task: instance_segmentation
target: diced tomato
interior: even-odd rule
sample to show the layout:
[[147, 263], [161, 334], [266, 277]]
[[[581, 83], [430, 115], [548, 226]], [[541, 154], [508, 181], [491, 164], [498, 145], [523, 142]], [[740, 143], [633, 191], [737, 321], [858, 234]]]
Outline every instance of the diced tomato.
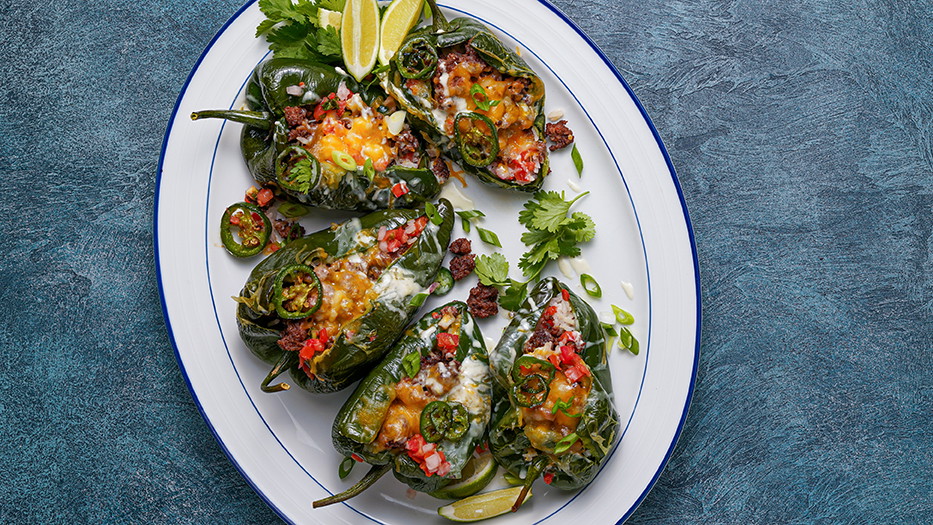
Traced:
[[410, 192], [410, 191], [407, 185], [404, 181], [401, 181], [392, 186], [391, 190], [393, 194], [397, 199], [404, 195]]
[[363, 460], [360, 456], [355, 453], [354, 452], [351, 456], [351, 458], [358, 462], [363, 462]]
[[268, 255], [269, 254], [275, 253], [277, 251], [281, 248], [280, 244], [276, 242], [270, 242], [263, 251], [263, 253]]
[[262, 223], [262, 221], [261, 217], [258, 213], [254, 212], [251, 213], [251, 218], [253, 219], [254, 223]]
[[577, 355], [573, 347], [568, 345], [560, 346], [561, 359], [562, 363], [567, 364], [574, 363], [574, 359]]
[[440, 319], [442, 317], [440, 313], [438, 312], [434, 312], [430, 315], [432, 315], [432, 318], [436, 319]]
[[551, 364], [555, 366], [555, 368], [559, 368], [561, 363], [560, 362], [560, 357], [556, 354], [550, 354], [547, 359]]
[[317, 105], [314, 110], [313, 115], [314, 120], [323, 120], [324, 116], [325, 116], [326, 112], [323, 107], [324, 101], [323, 101]]
[[543, 479], [544, 482], [549, 485], [552, 483], [554, 476], [553, 472], [548, 472], [544, 474]]
[[544, 315], [547, 317], [552, 317], [556, 314], [557, 308], [556, 306], [549, 306], [545, 311]]
[[569, 291], [566, 289], [562, 289], [561, 292], [563, 300], [567, 301], [571, 300], [570, 299]]
[[483, 442], [482, 444], [475, 447], [475, 451], [477, 454], [481, 454], [488, 450], [489, 450], [488, 442]]
[[257, 203], [260, 207], [265, 207], [274, 199], [274, 195], [272, 191], [268, 188], [264, 188], [258, 192], [256, 197]]
[[241, 215], [242, 214], [238, 213], [231, 216], [229, 222], [231, 225], [238, 226], [240, 223], [240, 217]]
[[319, 340], [326, 346], [327, 343], [329, 339], [328, 334], [326, 330], [326, 328], [321, 328], [318, 333], [317, 335], [317, 339]]
[[564, 331], [558, 339], [558, 342], [562, 344], [566, 343], [573, 340], [574, 336], [572, 332], [570, 331]]
[[583, 373], [579, 371], [576, 367], [571, 367], [564, 371], [565, 375], [569, 381], [574, 382], [578, 381], [582, 376], [583, 378]]
[[529, 367], [523, 366], [519, 366], [521, 375], [526, 376], [532, 373], [533, 372], [531, 368]]
[[440, 349], [447, 351], [452, 351], [456, 349], [459, 343], [459, 337], [460, 336], [444, 332], [442, 332], [437, 334], [437, 344]]

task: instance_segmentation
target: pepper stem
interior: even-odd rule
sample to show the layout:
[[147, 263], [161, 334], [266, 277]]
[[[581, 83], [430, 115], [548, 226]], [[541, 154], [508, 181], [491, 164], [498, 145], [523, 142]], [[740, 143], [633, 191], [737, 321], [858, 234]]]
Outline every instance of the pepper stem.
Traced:
[[541, 473], [547, 461], [546, 457], [542, 456], [530, 466], [526, 474], [523, 488], [512, 507], [510, 512], [515, 512], [519, 509], [527, 495], [533, 483]]
[[337, 503], [342, 502], [358, 495], [371, 486], [387, 472], [391, 469], [391, 464], [374, 465], [370, 470], [360, 481], [350, 488], [343, 492], [313, 502], [313, 508], [317, 508]]
[[245, 124], [265, 130], [271, 129], [273, 124], [272, 115], [266, 112], [235, 110], [205, 110], [191, 113], [191, 120], [196, 120], [208, 118], [221, 118]]
[[269, 373], [261, 383], [261, 391], [271, 393], [288, 390], [291, 385], [284, 383], [280, 383], [270, 386], [269, 383], [293, 365], [294, 361], [293, 357], [297, 355], [297, 352], [284, 352]]
[[445, 31], [449, 30], [449, 23], [439, 8], [435, 0], [426, 0], [429, 6], [432, 14], [432, 29], [434, 32]]

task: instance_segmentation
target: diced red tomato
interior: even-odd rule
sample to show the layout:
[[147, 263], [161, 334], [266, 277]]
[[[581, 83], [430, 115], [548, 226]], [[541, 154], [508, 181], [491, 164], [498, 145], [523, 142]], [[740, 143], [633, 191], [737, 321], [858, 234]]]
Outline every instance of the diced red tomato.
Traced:
[[229, 222], [231, 225], [238, 226], [240, 223], [240, 218], [241, 214], [240, 213], [236, 213], [231, 216]]
[[562, 289], [561, 291], [562, 297], [564, 301], [569, 301], [570, 299], [569, 291], [566, 289]]
[[439, 319], [442, 317], [440, 313], [438, 312], [434, 312], [431, 314], [433, 319]]
[[325, 329], [321, 329], [317, 338], [308, 338], [299, 352], [299, 368], [307, 373], [310, 373], [310, 369], [307, 364], [316, 354], [325, 351], [328, 340], [328, 337]]
[[360, 456], [355, 453], [354, 452], [351, 456], [351, 458], [358, 462], [363, 462], [363, 460]]
[[257, 204], [261, 207], [265, 207], [274, 199], [274, 195], [272, 191], [268, 188], [264, 188], [258, 192], [256, 196]]
[[437, 334], [437, 344], [440, 349], [447, 351], [452, 351], [456, 349], [459, 343], [459, 337], [460, 336], [444, 332], [442, 332]]
[[392, 186], [391, 190], [393, 195], [397, 198], [399, 198], [404, 195], [410, 192], [410, 191], [407, 185], [404, 181], [401, 181]]
[[548, 472], [544, 474], [543, 479], [544, 482], [549, 485], [552, 483], [554, 476], [553, 472]]
[[574, 348], [568, 345], [560, 346], [561, 359], [562, 363], [567, 364], [574, 363], [574, 359], [577, 355]]
[[551, 364], [555, 366], [555, 368], [559, 368], [561, 363], [560, 361], [560, 357], [556, 354], [550, 354], [547, 359]]
[[447, 461], [443, 451], [437, 449], [436, 444], [426, 442], [421, 434], [416, 434], [410, 437], [406, 443], [406, 451], [411, 458], [416, 461], [424, 472], [429, 477], [435, 474], [443, 476], [450, 472], [451, 464]]

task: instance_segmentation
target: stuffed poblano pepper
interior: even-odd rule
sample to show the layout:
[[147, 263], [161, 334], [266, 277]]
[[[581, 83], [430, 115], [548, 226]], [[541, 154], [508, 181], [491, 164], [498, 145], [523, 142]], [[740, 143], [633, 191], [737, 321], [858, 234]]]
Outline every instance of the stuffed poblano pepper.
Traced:
[[428, 0], [433, 16], [432, 25], [414, 31], [406, 37], [387, 70], [380, 75], [382, 86], [418, 121], [417, 126], [465, 169], [485, 182], [507, 188], [537, 192], [549, 170], [543, 109], [545, 96], [544, 83], [520, 56], [508, 48], [484, 25], [470, 18], [446, 19], [433, 0]]
[[498, 387], [505, 391], [495, 406], [489, 436], [490, 448], [497, 462], [524, 481], [525, 489], [513, 508], [517, 508], [535, 479], [542, 475], [546, 483], [564, 489], [580, 488], [592, 480], [617, 438], [619, 419], [613, 403], [605, 333], [596, 314], [589, 305], [556, 279], [547, 277], [537, 285], [505, 331], [489, 361]]
[[440, 182], [428, 166], [429, 161], [420, 141], [407, 125], [404, 112], [397, 111], [396, 103], [376, 89], [366, 89], [332, 67], [297, 59], [275, 58], [258, 64], [246, 86], [247, 110], [212, 110], [192, 113], [192, 119], [221, 118], [245, 124], [241, 136], [241, 148], [251, 175], [260, 184], [274, 184], [295, 201], [322, 208], [365, 211], [395, 207], [411, 207], [438, 194]]
[[361, 377], [388, 352], [420, 305], [414, 298], [432, 285], [448, 246], [453, 220], [452, 205], [441, 198], [430, 218], [423, 209], [400, 209], [375, 212], [292, 241], [256, 266], [238, 297], [237, 319], [240, 336], [254, 354], [275, 367], [261, 384], [264, 391], [287, 390], [288, 384], [269, 385], [273, 379], [287, 370], [301, 387], [314, 392], [332, 392], [342, 389]]
[[451, 302], [432, 311], [410, 328], [381, 364], [371, 371], [340, 410], [334, 422], [332, 434], [334, 446], [343, 455], [359, 458], [373, 466], [363, 479], [347, 491], [313, 503], [318, 507], [346, 500], [362, 492], [391, 469], [399, 480], [422, 492], [432, 492], [458, 479], [477, 446], [483, 442], [490, 417], [492, 386], [485, 344], [479, 328], [462, 302]]

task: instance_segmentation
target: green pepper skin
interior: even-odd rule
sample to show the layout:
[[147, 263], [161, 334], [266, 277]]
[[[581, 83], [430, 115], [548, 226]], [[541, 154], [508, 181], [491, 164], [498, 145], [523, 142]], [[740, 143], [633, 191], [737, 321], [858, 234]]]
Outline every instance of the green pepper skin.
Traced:
[[[192, 119], [223, 118], [245, 124], [241, 134], [241, 149], [249, 171], [255, 180], [261, 184], [277, 184], [286, 195], [298, 202], [321, 208], [357, 211], [365, 211], [401, 207], [413, 207], [425, 200], [434, 198], [440, 190], [440, 184], [431, 170], [424, 167], [410, 168], [394, 165], [376, 174], [372, 182], [365, 174], [361, 166], [355, 171], [345, 171], [335, 187], [329, 187], [320, 174], [322, 165], [309, 154], [305, 154], [317, 174], [303, 187], [287, 187], [278, 179], [285, 169], [295, 144], [288, 141], [288, 126], [284, 117], [284, 108], [290, 106], [307, 106], [336, 91], [342, 80], [352, 92], [359, 92], [364, 101], [371, 102], [381, 96], [373, 89], [366, 90], [351, 78], [343, 75], [332, 67], [298, 59], [274, 58], [258, 64], [246, 85], [246, 99], [247, 111], [203, 111], [192, 114]], [[392, 194], [392, 186], [403, 181], [411, 191], [397, 198]], [[289, 95], [286, 90], [291, 86], [297, 86], [302, 81], [306, 90], [305, 96]]]
[[553, 278], [547, 278], [538, 283], [506, 329], [490, 358], [491, 369], [497, 385], [497, 400], [489, 435], [490, 448], [497, 462], [516, 476], [524, 476], [530, 464], [523, 456], [532, 445], [519, 425], [520, 409], [511, 402], [508, 395], [514, 383], [511, 376], [512, 365], [522, 354], [524, 343], [533, 332], [538, 320], [551, 299], [561, 294], [562, 289], [568, 290], [581, 337], [587, 343], [581, 355], [593, 374], [593, 383], [576, 431], [586, 450], [581, 454], [567, 452], [556, 456], [540, 453], [548, 458], [544, 470], [554, 475], [551, 485], [563, 489], [577, 489], [589, 483], [597, 473], [601, 463], [613, 446], [619, 430], [619, 417], [615, 409], [612, 397], [610, 372], [607, 360], [607, 339], [597, 315], [590, 306], [566, 285]]
[[[402, 43], [401, 48], [413, 39], [424, 38], [438, 50], [462, 44], [469, 43], [487, 64], [505, 75], [529, 79], [532, 83], [532, 92], [543, 94], [534, 107], [536, 112], [533, 128], [540, 140], [545, 140], [544, 82], [519, 55], [504, 45], [485, 25], [470, 18], [460, 17], [447, 21], [440, 12], [434, 0], [429, 0], [434, 18], [434, 24], [411, 32]], [[544, 159], [534, 181], [524, 185], [500, 179], [487, 169], [475, 167], [465, 162], [453, 138], [445, 135], [442, 122], [437, 122], [433, 115], [430, 101], [413, 95], [405, 86], [406, 79], [399, 71], [394, 60], [387, 71], [380, 74], [380, 82], [386, 92], [393, 96], [412, 117], [412, 125], [418, 128], [424, 136], [442, 148], [446, 154], [458, 163], [462, 169], [472, 174], [485, 183], [508, 189], [535, 192], [541, 189], [545, 177], [549, 172], [549, 161], [546, 151]]]
[[254, 355], [272, 365], [284, 358], [295, 356], [288, 369], [293, 381], [306, 390], [323, 393], [341, 390], [361, 377], [386, 354], [418, 309], [410, 304], [413, 297], [431, 285], [446, 253], [453, 224], [453, 209], [448, 201], [441, 199], [436, 206], [443, 221], [438, 225], [428, 222], [415, 243], [381, 274], [375, 285], [386, 284], [396, 273], [408, 273], [420, 288], [398, 293], [383, 293], [373, 301], [371, 309], [345, 326], [322, 360], [316, 363], [314, 379], [299, 369], [296, 352], [286, 352], [277, 345], [285, 325], [275, 314], [272, 300], [274, 278], [281, 268], [296, 264], [302, 264], [312, 267], [326, 260], [340, 259], [367, 247], [360, 247], [354, 238], [361, 231], [371, 232], [374, 239], [381, 225], [392, 230], [424, 214], [424, 209], [398, 209], [375, 212], [309, 235], [293, 241], [257, 265], [252, 272], [238, 298], [237, 321], [241, 338]]
[[[464, 303], [455, 300], [424, 315], [419, 322], [408, 329], [403, 337], [383, 361], [367, 375], [337, 414], [332, 430], [333, 444], [339, 453], [347, 456], [356, 454], [372, 465], [392, 465], [396, 478], [418, 491], [432, 492], [456, 480], [477, 446], [483, 442], [491, 411], [492, 382], [489, 374], [487, 353], [483, 337], [477, 324], [469, 313]], [[396, 384], [407, 376], [402, 359], [413, 352], [426, 356], [433, 348], [434, 337], [422, 338], [422, 334], [435, 334], [438, 321], [430, 315], [448, 306], [454, 306], [462, 313], [462, 321], [455, 358], [463, 364], [467, 360], [473, 360], [472, 365], [482, 366], [483, 374], [468, 379], [461, 374], [461, 381], [472, 380], [469, 384], [476, 392], [478, 403], [472, 405], [464, 404], [469, 413], [470, 425], [465, 434], [456, 441], [442, 439], [436, 443], [451, 464], [451, 470], [447, 476], [426, 476], [417, 463], [406, 454], [386, 450], [376, 453], [369, 451], [367, 445], [376, 439], [394, 397]], [[461, 372], [466, 368], [461, 364]]]

